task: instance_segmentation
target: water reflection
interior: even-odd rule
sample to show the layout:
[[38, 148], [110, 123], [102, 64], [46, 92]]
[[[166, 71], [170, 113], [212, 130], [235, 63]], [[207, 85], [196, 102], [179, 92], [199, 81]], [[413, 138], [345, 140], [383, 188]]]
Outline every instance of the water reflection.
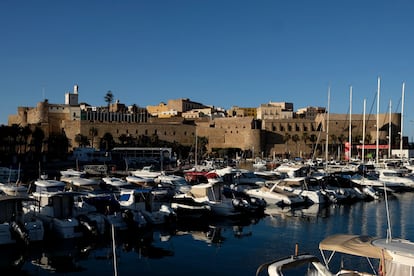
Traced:
[[[337, 233], [359, 234], [383, 237], [386, 235], [387, 221], [384, 201], [374, 201], [370, 202], [359, 202], [348, 205], [312, 205], [306, 208], [282, 208], [278, 207], [268, 208], [264, 217], [243, 217], [235, 219], [204, 219], [188, 221], [180, 221], [167, 227], [157, 227], [140, 230], [116, 232], [114, 243], [110, 235], [99, 240], [83, 239], [68, 242], [42, 243], [25, 248], [0, 248], [0, 270], [8, 274], [46, 275], [52, 273], [90, 274], [113, 275], [114, 260], [119, 262], [120, 275], [129, 275], [139, 267], [142, 275], [179, 275], [182, 267], [186, 267], [189, 274], [206, 275], [196, 270], [197, 266], [204, 266], [209, 274], [223, 275], [223, 267], [233, 270], [237, 275], [254, 275], [257, 267], [263, 262], [291, 254], [298, 242], [301, 251], [319, 255], [318, 244], [326, 236]], [[398, 194], [389, 200], [391, 224], [394, 236], [414, 240], [414, 223], [412, 212], [414, 205], [414, 193]], [[194, 264], [194, 268], [187, 267], [189, 256]], [[115, 243], [116, 249], [112, 248]]]
[[74, 240], [64, 240], [57, 242], [44, 242], [31, 247], [31, 256], [29, 260], [32, 266], [36, 267], [36, 270], [44, 270], [52, 273], [58, 273], [81, 272], [87, 270], [83, 266], [79, 264], [79, 260], [87, 258], [89, 253], [96, 246], [93, 244], [89, 244], [88, 241], [81, 239], [76, 239]]

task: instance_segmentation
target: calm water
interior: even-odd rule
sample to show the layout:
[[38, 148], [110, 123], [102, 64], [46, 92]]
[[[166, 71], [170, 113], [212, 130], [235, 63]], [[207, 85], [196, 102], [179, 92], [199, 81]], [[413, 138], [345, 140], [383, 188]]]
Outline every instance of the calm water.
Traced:
[[[385, 237], [387, 222], [385, 208], [385, 201], [371, 201], [339, 206], [329, 206], [325, 208], [319, 208], [315, 205], [308, 209], [294, 211], [275, 209], [269, 211], [270, 215], [260, 218], [252, 218], [241, 221], [223, 220], [193, 223], [179, 223], [176, 227], [168, 229], [155, 229], [141, 233], [116, 233], [117, 275], [255, 275], [257, 267], [264, 262], [293, 254], [296, 242], [300, 252], [314, 253], [319, 257], [318, 242], [328, 235], [336, 233], [368, 234], [368, 235]], [[22, 256], [12, 254], [12, 249], [2, 249], [0, 257], [3, 263], [7, 260], [23, 263], [18, 273], [25, 275], [48, 275], [52, 273], [64, 275], [114, 275], [114, 263], [112, 255], [111, 238], [103, 241], [90, 242], [86, 241], [40, 245], [31, 248]], [[393, 236], [414, 240], [414, 193], [404, 193], [389, 199]]]

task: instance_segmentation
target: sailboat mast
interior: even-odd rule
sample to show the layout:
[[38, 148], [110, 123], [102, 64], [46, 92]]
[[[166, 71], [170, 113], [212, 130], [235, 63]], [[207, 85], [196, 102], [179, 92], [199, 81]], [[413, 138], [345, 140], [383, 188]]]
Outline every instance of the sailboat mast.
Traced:
[[390, 99], [389, 108], [389, 123], [388, 140], [388, 158], [391, 158], [391, 109], [392, 111], [391, 106], [391, 101]]
[[380, 77], [378, 77], [377, 84], [377, 108], [376, 125], [376, 164], [380, 163], [379, 162], [379, 115], [380, 97]]
[[402, 99], [401, 116], [401, 122], [400, 139], [400, 151], [401, 159], [403, 159], [403, 151], [402, 153], [403, 147], [403, 126], [404, 120], [403, 122], [404, 116], [404, 100], [405, 86], [405, 82], [403, 82], [402, 85]]
[[328, 163], [328, 148], [329, 142], [328, 144], [329, 136], [329, 116], [330, 110], [329, 112], [330, 106], [330, 86], [328, 89], [328, 101], [327, 112], [326, 129], [326, 138], [325, 153], [326, 167]]
[[197, 127], [195, 130], [195, 160], [194, 158], [195, 162], [195, 166], [197, 166], [197, 161], [198, 163], [197, 158], [198, 146], [197, 139], [198, 141], [197, 136]]
[[352, 121], [351, 123], [352, 117], [352, 86], [350, 86], [350, 104], [349, 127], [349, 135], [348, 144], [349, 142], [348, 163], [351, 159], [352, 155]]
[[364, 164], [365, 160], [364, 162], [365, 154], [365, 125], [366, 121], [365, 123], [366, 104], [366, 99], [364, 99], [363, 104], [363, 132], [362, 137], [363, 135], [362, 140], [362, 164]]

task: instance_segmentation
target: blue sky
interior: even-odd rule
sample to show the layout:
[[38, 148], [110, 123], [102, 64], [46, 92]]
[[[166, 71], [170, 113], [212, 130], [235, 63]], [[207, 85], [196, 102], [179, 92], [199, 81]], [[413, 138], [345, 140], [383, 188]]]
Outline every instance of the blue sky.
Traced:
[[104, 96], [109, 89], [123, 104], [156, 105], [169, 99], [188, 98], [195, 101], [228, 109], [232, 106], [257, 107], [270, 101], [293, 102], [296, 109], [308, 106], [327, 106], [330, 86], [330, 113], [349, 113], [349, 89], [353, 89], [352, 113], [363, 113], [363, 99], [367, 104], [366, 113], [376, 114], [377, 77], [381, 78], [380, 113], [388, 113], [390, 100], [393, 112], [401, 112], [402, 85], [405, 81], [404, 122], [404, 133], [412, 142], [414, 134], [414, 111], [411, 106], [414, 99], [414, 38], [412, 29], [414, 25], [414, 1], [354, 0], [342, 1], [324, 0], [306, 1], [250, 0], [173, 0], [121, 1], [91, 0], [54, 1], [40, 0], [34, 1], [4, 0], [0, 3], [0, 27], [1, 31], [0, 54], [0, 90], [4, 97], [0, 104], [0, 124], [7, 124], [7, 115], [16, 113], [18, 106], [34, 106], [45, 98], [54, 103], [63, 103], [65, 92], [72, 91], [75, 84], [79, 85], [80, 101], [95, 105], [105, 105]]

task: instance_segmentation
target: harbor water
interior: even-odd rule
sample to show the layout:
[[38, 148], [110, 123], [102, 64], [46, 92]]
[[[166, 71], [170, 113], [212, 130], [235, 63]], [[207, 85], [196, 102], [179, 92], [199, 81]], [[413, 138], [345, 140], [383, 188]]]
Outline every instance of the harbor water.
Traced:
[[[36, 244], [21, 252], [9, 247], [1, 249], [2, 275], [47, 275], [51, 274], [66, 275], [255, 275], [258, 267], [263, 263], [294, 254], [295, 245], [298, 244], [299, 253], [312, 253], [319, 257], [318, 243], [328, 235], [339, 233], [361, 234], [385, 238], [388, 225], [385, 199], [380, 201], [358, 202], [347, 205], [311, 206], [305, 209], [267, 208], [265, 217], [251, 217], [240, 219], [217, 219], [206, 221], [180, 222], [170, 227], [153, 228], [141, 231], [121, 232], [114, 231], [112, 235], [100, 240], [83, 239], [71, 241]], [[414, 193], [401, 193], [389, 197], [388, 201], [392, 236], [414, 241]]]

